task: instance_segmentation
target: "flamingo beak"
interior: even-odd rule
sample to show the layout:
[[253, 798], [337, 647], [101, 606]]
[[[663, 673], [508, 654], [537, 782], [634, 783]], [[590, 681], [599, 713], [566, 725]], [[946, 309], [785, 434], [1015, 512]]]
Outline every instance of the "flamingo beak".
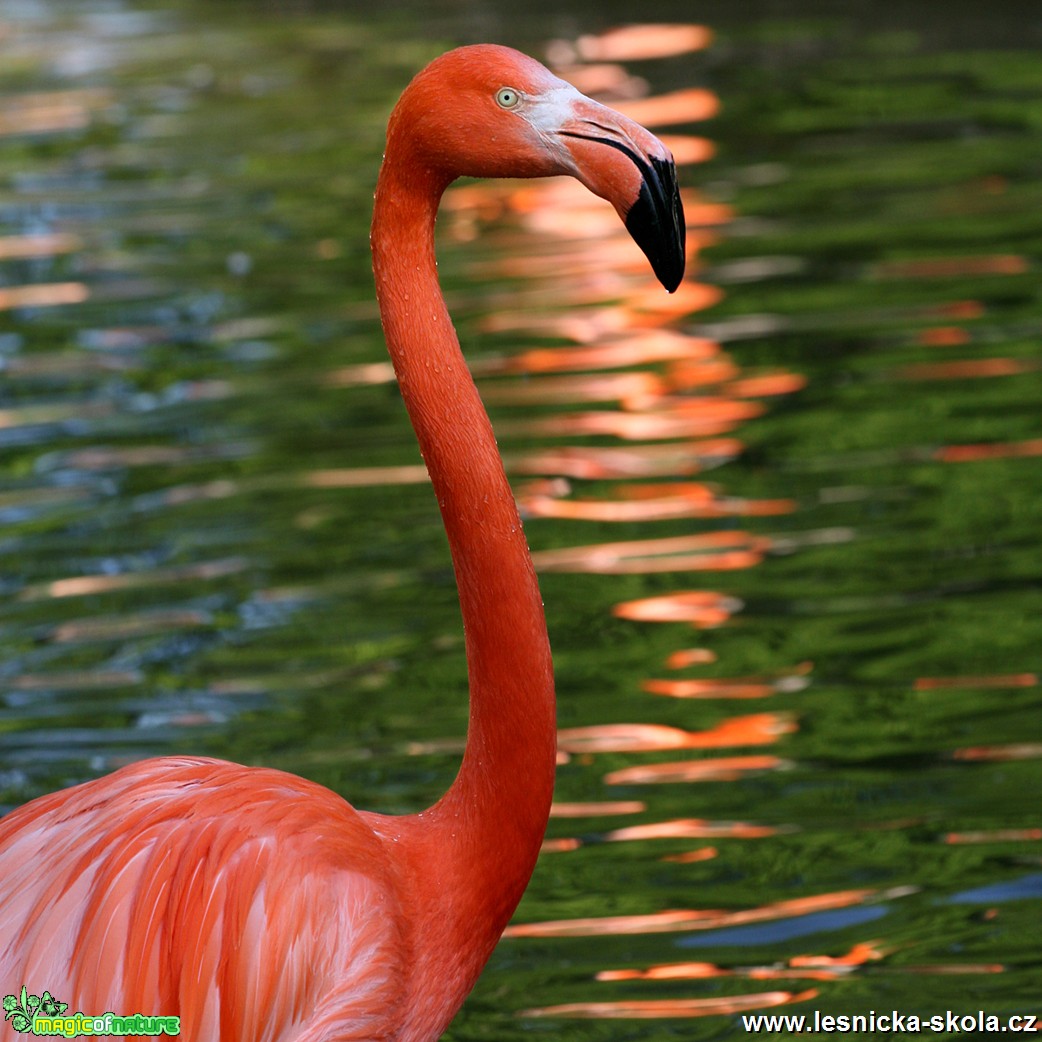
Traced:
[[583, 97], [573, 108], [572, 118], [557, 131], [571, 156], [577, 177], [594, 193], [613, 203], [630, 235], [648, 259], [655, 274], [667, 291], [675, 292], [683, 277], [686, 263], [685, 240], [686, 228], [675, 163], [671, 153], [654, 135], [638, 124], [615, 111]]
[[628, 232], [647, 257], [656, 276], [669, 293], [677, 289], [684, 275], [686, 260], [685, 246], [686, 228], [674, 161], [648, 157], [638, 197], [631, 207], [624, 220]]

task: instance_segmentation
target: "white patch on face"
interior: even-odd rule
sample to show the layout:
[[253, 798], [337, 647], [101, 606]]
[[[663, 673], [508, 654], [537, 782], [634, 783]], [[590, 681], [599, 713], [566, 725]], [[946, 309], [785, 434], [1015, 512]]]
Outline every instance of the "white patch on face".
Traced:
[[519, 111], [534, 129], [542, 135], [553, 134], [574, 117], [575, 103], [587, 100], [574, 86], [558, 80], [559, 86], [554, 86], [536, 95], [527, 95]]

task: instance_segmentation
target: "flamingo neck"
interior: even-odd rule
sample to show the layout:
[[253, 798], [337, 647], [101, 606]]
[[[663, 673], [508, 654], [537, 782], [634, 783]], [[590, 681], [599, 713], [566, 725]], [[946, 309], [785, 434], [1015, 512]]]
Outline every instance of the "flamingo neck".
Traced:
[[470, 690], [469, 728], [462, 765], [452, 787], [432, 809], [384, 824], [417, 868], [413, 889], [443, 967], [454, 945], [459, 951], [457, 971], [464, 995], [470, 989], [527, 885], [543, 838], [552, 794], [556, 754], [555, 705], [551, 658], [542, 603], [527, 543], [487, 415], [465, 362], [438, 284], [434, 243], [435, 214], [446, 181], [398, 158], [389, 146], [377, 186], [371, 242], [378, 300], [387, 343], [401, 390], [440, 507], [452, 555], [464, 626]]

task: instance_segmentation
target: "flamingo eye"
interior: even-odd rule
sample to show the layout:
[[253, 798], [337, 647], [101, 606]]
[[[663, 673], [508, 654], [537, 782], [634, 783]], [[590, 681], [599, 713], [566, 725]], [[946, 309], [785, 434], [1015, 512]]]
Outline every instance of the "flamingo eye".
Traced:
[[513, 88], [507, 87], [503, 87], [498, 90], [495, 96], [495, 100], [500, 107], [504, 109], [512, 109], [518, 106], [521, 100], [521, 95], [519, 91]]

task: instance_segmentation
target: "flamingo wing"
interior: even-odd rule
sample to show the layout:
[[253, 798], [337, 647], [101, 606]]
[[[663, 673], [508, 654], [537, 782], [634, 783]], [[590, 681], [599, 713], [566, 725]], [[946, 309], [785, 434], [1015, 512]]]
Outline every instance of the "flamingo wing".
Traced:
[[[408, 964], [394, 877], [382, 843], [349, 804], [326, 789], [282, 772], [196, 758], [151, 760], [132, 765], [104, 778], [38, 800], [0, 821], [0, 981], [14, 989], [46, 990], [78, 1012], [180, 1016], [181, 1036], [199, 1042], [378, 1039], [392, 1036], [401, 1018], [401, 986]], [[0, 1039], [12, 1036], [0, 1025]]]

